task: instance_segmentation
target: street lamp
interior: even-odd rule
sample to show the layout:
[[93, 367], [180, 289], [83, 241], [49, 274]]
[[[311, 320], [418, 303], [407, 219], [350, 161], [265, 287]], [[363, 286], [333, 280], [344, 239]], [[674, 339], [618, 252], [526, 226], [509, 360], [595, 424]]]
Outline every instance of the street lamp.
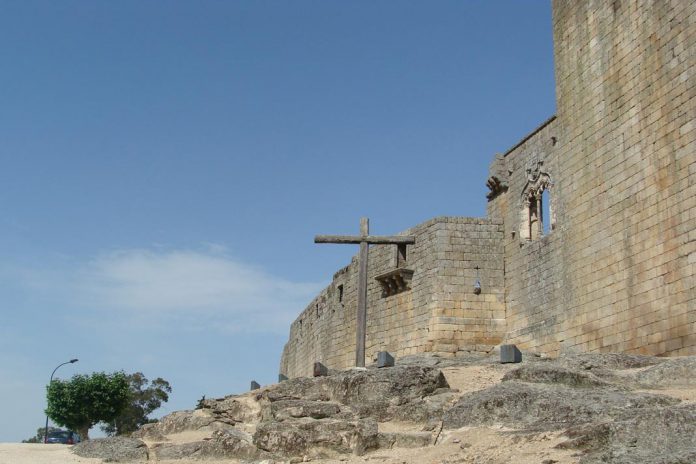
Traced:
[[[53, 377], [55, 373], [61, 366], [78, 362], [78, 359], [70, 359], [72, 360], [63, 363], [57, 366], [53, 371], [50, 378], [49, 385], [52, 383]], [[44, 441], [45, 445], [47, 443], [48, 433], [48, 423], [49, 419], [47, 414], [46, 419]]]

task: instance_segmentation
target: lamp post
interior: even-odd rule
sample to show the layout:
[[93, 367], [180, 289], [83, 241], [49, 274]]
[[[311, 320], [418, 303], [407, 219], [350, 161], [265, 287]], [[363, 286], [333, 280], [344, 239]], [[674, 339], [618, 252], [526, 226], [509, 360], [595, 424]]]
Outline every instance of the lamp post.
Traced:
[[[53, 377], [55, 373], [61, 366], [74, 363], [78, 361], [78, 359], [70, 359], [72, 360], [63, 363], [57, 366], [53, 371], [50, 378], [49, 385], [52, 383]], [[45, 429], [44, 440], [44, 444], [48, 443], [47, 442], [48, 434], [48, 423], [49, 419], [47, 414], [46, 418]]]

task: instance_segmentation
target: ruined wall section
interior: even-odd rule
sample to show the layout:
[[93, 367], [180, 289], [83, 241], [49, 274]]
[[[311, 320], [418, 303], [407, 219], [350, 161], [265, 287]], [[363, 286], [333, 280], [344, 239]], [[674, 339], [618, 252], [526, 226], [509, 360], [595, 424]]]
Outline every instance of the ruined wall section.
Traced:
[[[369, 364], [379, 351], [385, 350], [399, 356], [421, 352], [434, 352], [454, 356], [457, 352], [492, 346], [500, 342], [505, 332], [503, 274], [502, 223], [484, 219], [439, 217], [403, 232], [402, 235], [414, 235], [417, 243], [407, 246], [406, 262], [399, 265], [414, 271], [409, 290], [385, 297], [381, 285], [373, 278], [397, 268], [396, 245], [370, 246], [366, 348], [366, 360]], [[280, 372], [290, 377], [311, 376], [313, 363], [318, 360], [330, 368], [341, 369], [354, 366], [358, 267], [357, 258], [353, 258], [351, 264], [336, 273], [331, 284], [318, 295], [291, 325], [289, 338], [282, 355]], [[473, 294], [477, 264], [483, 289], [480, 295]]]

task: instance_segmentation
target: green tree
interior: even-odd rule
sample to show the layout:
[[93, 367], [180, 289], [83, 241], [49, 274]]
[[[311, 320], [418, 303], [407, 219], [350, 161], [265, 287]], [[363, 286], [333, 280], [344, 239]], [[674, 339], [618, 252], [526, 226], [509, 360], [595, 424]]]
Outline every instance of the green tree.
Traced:
[[171, 387], [168, 381], [161, 378], [157, 378], [150, 382], [142, 373], [138, 372], [133, 374], [127, 375], [129, 386], [129, 397], [127, 406], [114, 419], [107, 421], [105, 425], [101, 427], [106, 434], [111, 436], [116, 435], [123, 435], [132, 433], [142, 425], [157, 421], [146, 417], [169, 399], [168, 393], [171, 393]]
[[[43, 427], [38, 428], [36, 435], [28, 439], [22, 441], [22, 443], [44, 443], [45, 427], [41, 426]], [[49, 435], [54, 432], [62, 431], [62, 429], [56, 427], [48, 426], [48, 433]]]
[[64, 426], [79, 433], [83, 441], [89, 439], [88, 432], [91, 427], [100, 422], [109, 422], [119, 415], [128, 404], [129, 394], [129, 384], [127, 375], [121, 371], [110, 374], [102, 373], [94, 373], [90, 376], [84, 375], [75, 375], [69, 381], [53, 380], [47, 387], [47, 406], [46, 413], [56, 424]]

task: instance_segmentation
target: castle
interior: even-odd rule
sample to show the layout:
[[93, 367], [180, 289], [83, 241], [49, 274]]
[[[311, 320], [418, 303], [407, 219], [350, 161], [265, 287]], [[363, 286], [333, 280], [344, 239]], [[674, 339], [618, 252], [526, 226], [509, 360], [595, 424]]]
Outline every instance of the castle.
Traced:
[[[378, 351], [388, 351], [397, 356], [427, 351], [448, 357], [471, 351], [488, 351], [503, 342], [551, 356], [570, 351], [621, 352], [672, 356], [696, 353], [696, 2], [684, 0], [552, 0], [557, 113], [490, 164], [487, 218], [438, 217], [401, 233], [417, 238], [414, 245], [377, 245], [370, 248], [366, 346], [366, 357], [369, 363]], [[314, 360], [334, 369], [354, 366], [356, 321], [357, 261], [353, 259], [293, 322], [279, 371], [289, 377], [311, 375]]]

